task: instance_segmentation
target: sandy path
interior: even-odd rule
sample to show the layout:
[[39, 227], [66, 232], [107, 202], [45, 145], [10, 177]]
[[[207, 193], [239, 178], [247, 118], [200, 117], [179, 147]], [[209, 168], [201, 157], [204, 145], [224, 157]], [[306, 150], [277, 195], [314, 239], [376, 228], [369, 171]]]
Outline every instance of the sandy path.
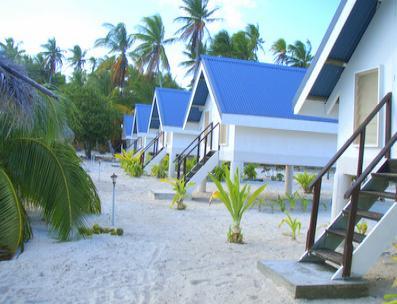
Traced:
[[[148, 198], [148, 189], [165, 186], [154, 179], [145, 177], [138, 179], [128, 178], [119, 169], [103, 163], [100, 182], [96, 173], [92, 174], [103, 202], [103, 215], [88, 219], [91, 224], [110, 225], [111, 189], [110, 175], [113, 171], [120, 175], [117, 184], [117, 212], [116, 225], [125, 231], [123, 238], [107, 235], [95, 236], [90, 239], [60, 243], [49, 237], [45, 225], [36, 219], [34, 223], [34, 239], [27, 244], [25, 252], [14, 260], [0, 263], [0, 303], [208, 303], [296, 303], [285, 290], [275, 285], [257, 270], [256, 264], [259, 259], [297, 259], [304, 251], [304, 234], [299, 235], [298, 241], [292, 241], [285, 234], [287, 228], [276, 227], [283, 217], [280, 213], [267, 213], [250, 210], [243, 222], [243, 230], [247, 244], [243, 245], [232, 245], [225, 242], [226, 234], [230, 221], [229, 216], [221, 203], [210, 206], [206, 203], [188, 201], [188, 210], [181, 212], [170, 209], [167, 201], [155, 201]], [[378, 303], [380, 298], [367, 298], [353, 301], [315, 301], [309, 303]], [[378, 266], [375, 276], [393, 265], [388, 258]], [[296, 212], [296, 216], [303, 222], [303, 231], [307, 230], [308, 214]], [[328, 212], [320, 214], [320, 224], [328, 222]]]

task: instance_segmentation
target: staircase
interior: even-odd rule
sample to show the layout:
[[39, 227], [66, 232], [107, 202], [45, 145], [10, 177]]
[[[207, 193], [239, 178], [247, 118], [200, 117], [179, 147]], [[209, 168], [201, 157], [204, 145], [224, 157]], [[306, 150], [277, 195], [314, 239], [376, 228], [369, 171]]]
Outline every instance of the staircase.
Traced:
[[[187, 182], [191, 182], [198, 183], [205, 179], [209, 172], [211, 172], [215, 166], [217, 166], [219, 159], [219, 144], [214, 149], [213, 135], [217, 129], [219, 133], [219, 122], [215, 126], [212, 122], [201, 132], [175, 160], [177, 168], [176, 171], [178, 180], [182, 178]], [[196, 163], [190, 171], [188, 171], [187, 164], [188, 161], [194, 159]]]
[[[140, 155], [140, 160], [141, 164], [144, 168], [153, 160], [157, 159], [157, 157], [161, 152], [165, 151], [164, 136], [164, 132], [161, 132], [142, 149], [138, 152]], [[148, 158], [146, 157], [146, 154], [148, 154], [152, 157]]]
[[[391, 92], [383, 98], [383, 99], [330, 161], [322, 170], [310, 186], [314, 188], [313, 197], [313, 206], [306, 244], [306, 251], [300, 260], [302, 262], [326, 264], [337, 269], [331, 279], [352, 278], [362, 277], [378, 259], [381, 254], [391, 246], [396, 237], [397, 209], [397, 189], [396, 185], [397, 179], [397, 160], [391, 158], [391, 149], [397, 140], [397, 133], [391, 136]], [[323, 177], [328, 171], [353, 143], [357, 142], [357, 138], [359, 142], [357, 172], [356, 179], [345, 194], [345, 198], [350, 200], [346, 206], [315, 242], [315, 237], [321, 189], [321, 182]], [[363, 172], [366, 127], [369, 123], [384, 107], [386, 111], [385, 132], [385, 145]], [[357, 232], [356, 225], [363, 220], [369, 221], [368, 230], [365, 234]]]

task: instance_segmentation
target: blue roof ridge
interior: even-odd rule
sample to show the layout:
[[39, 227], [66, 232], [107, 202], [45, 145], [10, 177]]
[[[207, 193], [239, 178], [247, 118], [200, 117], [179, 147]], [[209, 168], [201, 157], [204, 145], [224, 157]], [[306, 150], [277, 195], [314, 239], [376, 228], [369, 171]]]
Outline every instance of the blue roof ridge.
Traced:
[[256, 61], [248, 60], [233, 58], [218, 56], [201, 55], [201, 58], [205, 60], [202, 61], [209, 60], [214, 60], [226, 62], [230, 62], [248, 65], [258, 66], [271, 68], [281, 70], [291, 71], [295, 71], [303, 73], [306, 73], [307, 69], [308, 68], [294, 67], [290, 66], [271, 63], [260, 62]]
[[190, 93], [190, 91], [184, 89], [172, 88], [156, 87], [155, 89], [158, 91], [172, 91], [176, 93]]

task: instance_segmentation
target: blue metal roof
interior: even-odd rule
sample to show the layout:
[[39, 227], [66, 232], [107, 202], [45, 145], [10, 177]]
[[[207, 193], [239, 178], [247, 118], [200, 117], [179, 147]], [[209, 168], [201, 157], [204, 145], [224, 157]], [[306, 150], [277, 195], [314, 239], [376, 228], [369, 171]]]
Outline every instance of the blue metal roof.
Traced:
[[148, 128], [149, 121], [151, 109], [151, 105], [145, 104], [136, 104], [135, 107], [135, 120], [133, 133], [146, 133]]
[[164, 88], [156, 88], [155, 93], [155, 99], [152, 108], [152, 114], [150, 124], [150, 128], [159, 128], [159, 113], [162, 121], [163, 127], [183, 127], [184, 120], [189, 102], [191, 93], [188, 91], [176, 89]]
[[[331, 94], [340, 77], [344, 70], [343, 66], [334, 64], [336, 61], [348, 63], [361, 39], [373, 17], [377, 9], [379, 0], [358, 0], [354, 5], [335, 43], [332, 48], [327, 62], [322, 68], [309, 94], [314, 97], [321, 97], [327, 99]], [[307, 81], [311, 75], [325, 46], [339, 19], [347, 1], [343, 0], [340, 4], [316, 54], [294, 99], [295, 104], [304, 88]]]
[[199, 75], [199, 78], [193, 99], [188, 121], [199, 121], [201, 113], [197, 114], [199, 107], [205, 104], [209, 91], [209, 86], [213, 89], [217, 105], [220, 113], [228, 114], [249, 115], [293, 119], [334, 122], [334, 120], [303, 116], [293, 114], [292, 101], [295, 94], [305, 74], [306, 69], [242, 60], [218, 57], [202, 56], [202, 62], [204, 69], [208, 76], [210, 84], [207, 84], [203, 75]]
[[132, 128], [134, 119], [134, 115], [129, 115], [125, 114], [123, 117], [123, 128], [122, 132], [123, 134], [123, 138], [125, 138], [132, 135]]

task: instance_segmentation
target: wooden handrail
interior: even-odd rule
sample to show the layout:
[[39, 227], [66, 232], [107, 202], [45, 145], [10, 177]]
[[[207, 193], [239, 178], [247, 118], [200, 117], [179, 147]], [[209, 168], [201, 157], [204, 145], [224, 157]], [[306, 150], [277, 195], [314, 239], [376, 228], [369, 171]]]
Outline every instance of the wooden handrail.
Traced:
[[203, 141], [205, 142], [204, 149], [204, 158], [207, 153], [207, 147], [208, 137], [210, 137], [210, 142], [211, 148], [212, 150], [213, 139], [213, 135], [214, 131], [220, 124], [218, 123], [214, 125], [215, 124], [211, 123], [200, 133], [200, 135], [194, 139], [184, 151], [177, 159], [177, 176], [178, 180], [180, 177], [180, 173], [182, 165], [183, 165], [183, 177], [185, 177], [186, 173], [186, 165], [187, 159], [192, 153], [196, 148], [197, 150], [197, 164], [200, 160], [200, 146]]
[[[318, 214], [320, 199], [322, 178], [353, 143], [359, 138], [357, 170], [357, 176], [356, 180], [347, 191], [345, 194], [346, 199], [351, 198], [348, 219], [343, 258], [343, 277], [350, 277], [353, 249], [353, 238], [357, 215], [359, 197], [359, 193], [361, 186], [365, 179], [374, 169], [383, 157], [389, 159], [391, 155], [391, 148], [397, 140], [397, 133], [391, 137], [392, 123], [392, 93], [388, 93], [376, 106], [349, 138], [320, 172], [312, 183], [309, 185], [310, 189], [314, 189], [312, 210], [306, 243], [306, 250], [310, 251], [314, 245]], [[386, 104], [385, 127], [385, 144], [377, 156], [372, 161], [367, 168], [363, 171], [365, 146], [366, 128], [371, 121], [380, 111]]]
[[[370, 122], [378, 113], [386, 103], [391, 105], [391, 101], [392, 93], [388, 93], [361, 124], [354, 132], [353, 134], [337, 152], [331, 159], [323, 168], [317, 176], [308, 187], [312, 189], [319, 179], [321, 179], [330, 169], [343, 154], [362, 132]], [[390, 118], [386, 120], [386, 128], [391, 130], [391, 126], [387, 126], [389, 119], [391, 122], [391, 115]], [[385, 140], [388, 141], [388, 139]]]
[[186, 152], [195, 142], [200, 140], [201, 136], [207, 131], [208, 131], [208, 129], [212, 128], [213, 124], [213, 122], [212, 122], [207, 126], [206, 126], [204, 130], [195, 138], [192, 141], [176, 158], [174, 161], [174, 162], [178, 162], [179, 160], [179, 159], [183, 158], [184, 154], [186, 154]]
[[[142, 166], [144, 167], [146, 166], [145, 159], [145, 152], [148, 151], [151, 146], [153, 146], [153, 157], [154, 157], [165, 147], [163, 146], [159, 151], [158, 148], [158, 144], [161, 137], [165, 135], [164, 134], [164, 132], [159, 132], [157, 136], [149, 142], [150, 143], [146, 145], [145, 148], [140, 151], [140, 161]], [[164, 137], [163, 137], [163, 141], [164, 139]]]
[[386, 145], [378, 154], [372, 161], [361, 175], [359, 175], [355, 181], [347, 191], [346, 191], [344, 196], [346, 199], [350, 197], [355, 189], [357, 189], [364, 181], [367, 177], [373, 170], [380, 161], [389, 153], [390, 153], [391, 148], [397, 140], [397, 132], [396, 132]]

